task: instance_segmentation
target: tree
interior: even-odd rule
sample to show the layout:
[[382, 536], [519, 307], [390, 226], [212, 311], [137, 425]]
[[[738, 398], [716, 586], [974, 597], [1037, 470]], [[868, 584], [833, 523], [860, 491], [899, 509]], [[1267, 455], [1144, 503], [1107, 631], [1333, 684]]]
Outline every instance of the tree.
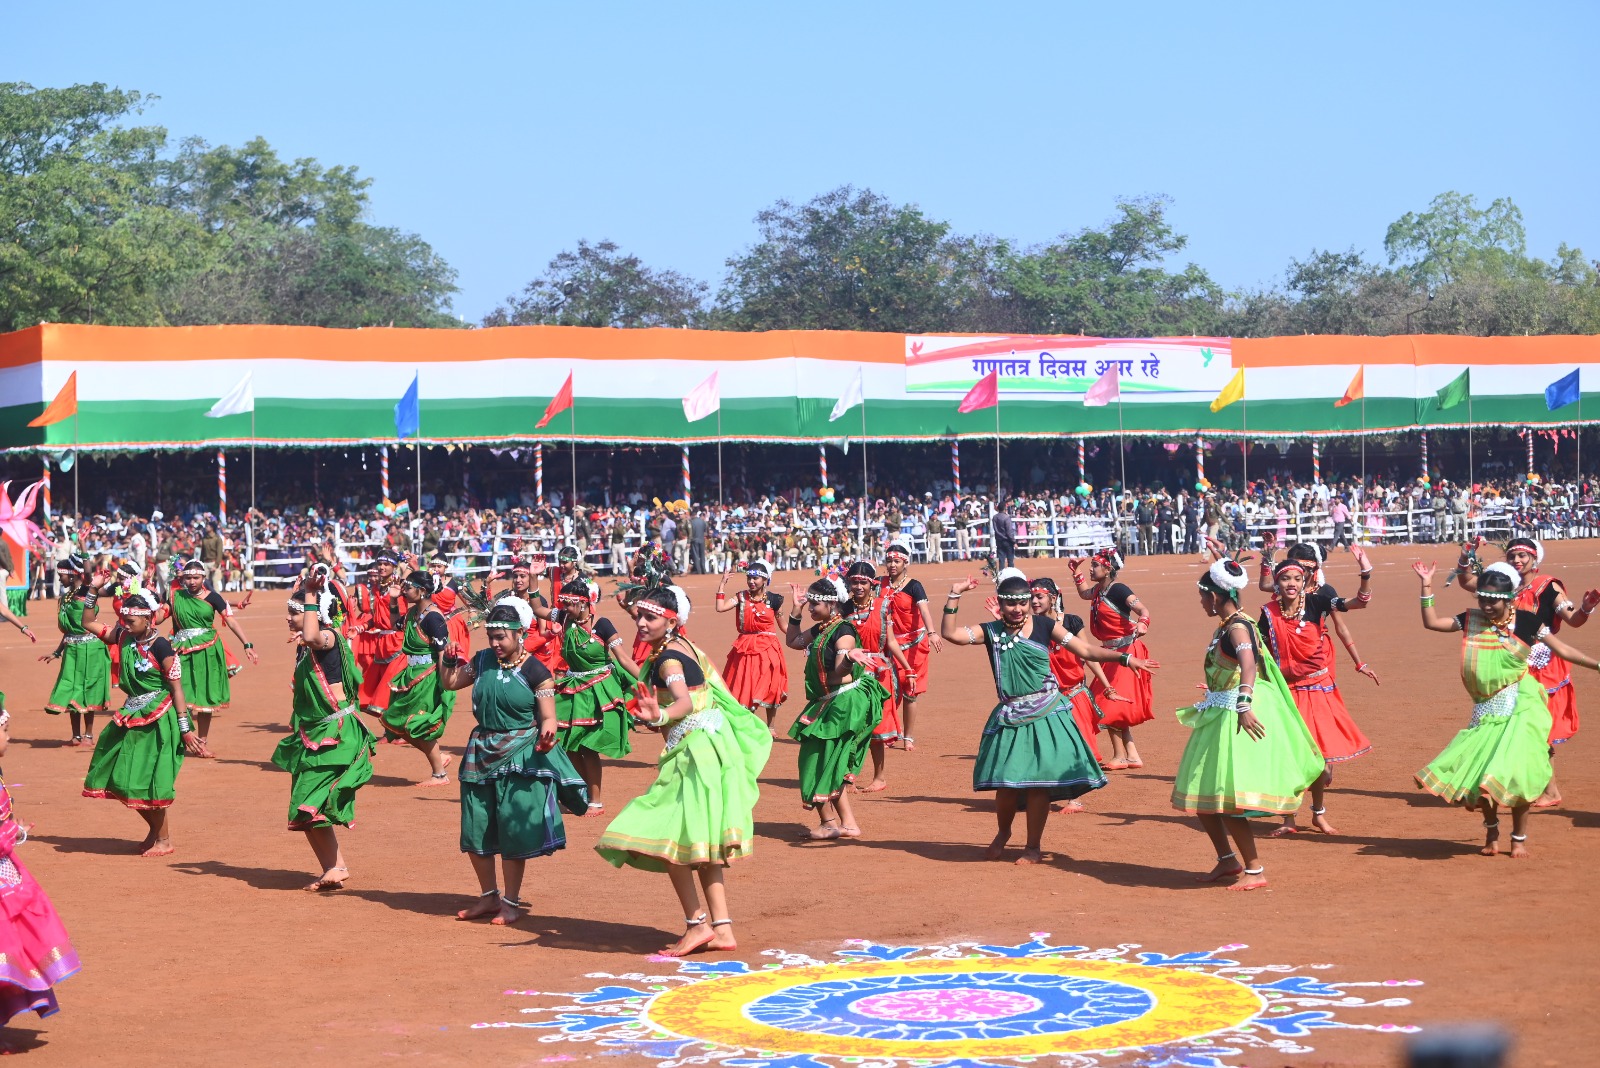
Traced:
[[167, 133], [161, 127], [115, 127], [115, 122], [140, 111], [145, 97], [98, 83], [51, 90], [15, 82], [0, 84], [0, 330], [14, 330], [44, 321], [77, 321], [122, 324], [148, 322], [159, 318], [157, 292], [176, 270], [198, 235], [191, 222], [152, 194]]
[[954, 329], [990, 301], [987, 275], [1000, 245], [988, 239], [952, 237], [949, 224], [927, 218], [916, 205], [897, 205], [871, 190], [842, 186], [798, 206], [782, 199], [755, 216], [762, 240], [727, 262], [729, 273], [717, 300], [716, 325], [743, 330], [796, 329], [866, 330], [911, 333]]
[[1495, 199], [1487, 209], [1478, 209], [1475, 196], [1449, 191], [1434, 198], [1426, 212], [1409, 212], [1389, 226], [1385, 239], [1389, 260], [1415, 276], [1431, 289], [1473, 275], [1506, 278], [1540, 277], [1544, 265], [1526, 257], [1526, 239], [1521, 212], [1509, 198]]
[[1188, 238], [1175, 232], [1165, 216], [1169, 201], [1164, 196], [1119, 200], [1118, 213], [1103, 229], [1088, 228], [1063, 236], [1052, 244], [1003, 257], [999, 275], [1015, 315], [1031, 332], [1133, 337], [1212, 332], [1219, 320], [1224, 293], [1203, 269], [1192, 263], [1175, 273], [1164, 269], [1166, 258], [1186, 248]]
[[485, 327], [512, 325], [553, 325], [632, 328], [647, 327], [684, 327], [698, 325], [703, 317], [708, 284], [671, 270], [656, 270], [645, 266], [637, 256], [623, 254], [615, 243], [605, 239], [594, 246], [580, 239], [576, 250], [560, 252], [550, 261], [544, 275], [531, 281], [520, 294], [513, 295], [482, 320]]

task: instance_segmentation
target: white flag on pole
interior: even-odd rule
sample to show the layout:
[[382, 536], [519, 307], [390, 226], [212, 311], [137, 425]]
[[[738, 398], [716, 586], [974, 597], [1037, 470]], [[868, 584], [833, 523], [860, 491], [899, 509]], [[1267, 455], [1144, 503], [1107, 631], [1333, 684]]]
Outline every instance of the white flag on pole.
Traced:
[[713, 372], [706, 380], [692, 390], [682, 401], [686, 420], [691, 423], [707, 417], [717, 412], [720, 407], [720, 398], [718, 384], [718, 372]]
[[852, 408], [857, 405], [864, 403], [863, 376], [862, 370], [858, 368], [857, 372], [850, 384], [835, 405], [830, 415], [830, 421], [836, 421]]
[[252, 372], [247, 372], [240, 382], [205, 413], [207, 417], [217, 418], [254, 412], [254, 401]]

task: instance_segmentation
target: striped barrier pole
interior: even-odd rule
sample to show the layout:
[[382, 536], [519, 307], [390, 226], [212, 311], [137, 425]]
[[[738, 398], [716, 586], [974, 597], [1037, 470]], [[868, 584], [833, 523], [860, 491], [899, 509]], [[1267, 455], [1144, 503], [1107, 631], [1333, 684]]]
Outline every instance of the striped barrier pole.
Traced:
[[1530, 481], [1534, 473], [1534, 442], [1535, 434], [1530, 426], [1527, 430], [1527, 464], [1528, 474]]
[[685, 501], [690, 500], [692, 491], [689, 447], [685, 444], [681, 449], [681, 469], [683, 496]]
[[1317, 440], [1313, 440], [1312, 445], [1313, 477], [1315, 485], [1322, 485], [1320, 449], [1320, 444]]
[[952, 439], [951, 446], [951, 459], [952, 479], [955, 493], [958, 497], [961, 493], [960, 446], [959, 439]]
[[542, 504], [544, 500], [544, 467], [542, 443], [534, 443], [534, 468], [536, 500]]
[[51, 516], [51, 478], [48, 460], [43, 463], [42, 492], [42, 498], [44, 514], [47, 524]]
[[829, 481], [827, 459], [825, 446], [819, 444], [819, 465], [821, 486], [825, 488], [829, 486]]
[[390, 485], [389, 452], [386, 446], [380, 446], [380, 488], [382, 501], [390, 500]]
[[1079, 436], [1077, 440], [1077, 456], [1080, 480], [1080, 484], [1087, 484], [1086, 459], [1086, 442], [1084, 436]]
[[1425, 430], [1421, 432], [1421, 475], [1425, 480], [1428, 476], [1430, 466], [1429, 461], [1429, 443], [1428, 432]]
[[227, 491], [226, 460], [224, 451], [220, 449], [217, 452], [217, 469], [219, 504], [219, 519], [224, 525], [227, 521]]
[[1203, 485], [1206, 480], [1205, 473], [1204, 440], [1197, 436], [1194, 443], [1196, 466], [1196, 477], [1197, 483]]

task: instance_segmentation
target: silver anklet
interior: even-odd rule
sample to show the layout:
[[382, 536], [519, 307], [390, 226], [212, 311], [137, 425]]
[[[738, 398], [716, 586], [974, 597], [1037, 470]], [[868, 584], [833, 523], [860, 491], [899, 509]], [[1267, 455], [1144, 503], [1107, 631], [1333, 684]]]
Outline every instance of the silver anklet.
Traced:
[[1264, 873], [1264, 865], [1253, 869], [1248, 867], [1243, 869], [1243, 874], [1250, 875], [1260, 875]]
[[697, 916], [685, 919], [686, 929], [691, 929], [705, 923], [707, 918], [706, 914], [702, 913]]
[[1513, 833], [1510, 837], [1513, 842], [1522, 842], [1526, 841], [1528, 836], [1525, 834], [1520, 835]]
[[1491, 822], [1484, 822], [1483, 827], [1491, 830], [1499, 828], [1499, 821], [1497, 820]]
[[1237, 857], [1236, 851], [1227, 853], [1218, 855], [1217, 859], [1220, 861]]
[[496, 888], [479, 894], [479, 898], [495, 897], [499, 896], [500, 891]]
[[1314, 815], [1323, 815], [1327, 812], [1326, 807], [1319, 808], [1313, 806], [1310, 811]]
[[531, 907], [529, 902], [508, 896], [503, 896], [501, 899], [502, 905], [509, 906], [514, 909], [526, 911]]
[[715, 920], [711, 922], [710, 926], [714, 927], [728, 926], [734, 922], [730, 917], [729, 919], [719, 920]]

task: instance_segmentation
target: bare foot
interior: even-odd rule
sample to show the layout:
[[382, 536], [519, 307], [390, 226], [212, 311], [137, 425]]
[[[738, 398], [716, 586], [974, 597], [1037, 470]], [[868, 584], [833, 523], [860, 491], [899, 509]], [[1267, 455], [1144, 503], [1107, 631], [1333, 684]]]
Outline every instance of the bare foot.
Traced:
[[914, 739], [909, 736], [905, 736], [902, 740], [902, 748], [906, 751], [914, 751], [916, 747]]
[[886, 780], [880, 778], [872, 780], [868, 785], [855, 787], [859, 792], [866, 793], [880, 792], [886, 790]]
[[1062, 803], [1052, 804], [1050, 811], [1056, 813], [1074, 814], [1086, 811], [1085, 806], [1077, 801], [1073, 800]]
[[460, 921], [469, 921], [494, 915], [500, 911], [500, 897], [498, 893], [482, 894], [469, 908], [456, 912], [456, 919]]
[[1128, 761], [1115, 759], [1108, 762], [1102, 763], [1101, 766], [1104, 770], [1118, 771], [1119, 770], [1126, 770], [1129, 766]]
[[841, 831], [837, 828], [826, 825], [822, 825], [817, 828], [808, 830], [800, 835], [801, 841], [824, 841], [838, 839], [841, 835]]
[[1497, 827], [1485, 827], [1486, 838], [1485, 845], [1478, 851], [1481, 856], [1492, 857], [1499, 854], [1498, 844], [1499, 832]]
[[708, 923], [703, 922], [688, 929], [682, 938], [672, 945], [661, 951], [661, 955], [671, 957], [681, 957], [703, 950], [711, 944], [716, 938], [715, 932]]
[[582, 815], [584, 818], [603, 816], [605, 811], [603, 804], [599, 802], [591, 802], [588, 807]]
[[842, 826], [838, 830], [837, 837], [842, 838], [857, 839], [861, 837], [861, 829], [857, 826]]
[[1235, 859], [1230, 858], [1219, 862], [1211, 871], [1204, 875], [1194, 877], [1196, 882], [1203, 883], [1213, 883], [1242, 875], [1245, 867]]
[[1323, 834], [1333, 835], [1339, 833], [1327, 818], [1325, 814], [1320, 814], [1314, 813], [1311, 824], [1313, 829]]
[[1268, 837], [1275, 838], [1287, 837], [1299, 833], [1299, 828], [1294, 822], [1286, 822], [1269, 834]]
[[1009, 841], [1009, 834], [1002, 833], [997, 835], [985, 851], [985, 860], [996, 861], [1002, 859], [1005, 849]]
[[513, 905], [502, 899], [495, 916], [490, 920], [490, 925], [501, 926], [510, 926], [515, 924], [527, 914], [527, 908]]
[[80, 747], [85, 744], [83, 738], [80, 736], [75, 735], [68, 743], [68, 747]]
[[1025, 849], [1015, 862], [1018, 865], [1030, 866], [1039, 864], [1043, 862], [1043, 858], [1042, 851], [1037, 849]]
[[169, 855], [175, 852], [175, 848], [169, 840], [155, 842], [142, 850], [139, 855], [145, 857], [156, 857]]
[[195, 755], [202, 759], [215, 759], [215, 753], [209, 749], [208, 738], [202, 737], [199, 740], [201, 751]]
[[432, 787], [445, 786], [450, 784], [450, 778], [446, 773], [442, 772], [432, 773], [427, 779], [422, 780], [415, 784], [417, 787]]
[[1224, 889], [1231, 891], [1241, 891], [1245, 892], [1267, 887], [1268, 883], [1264, 871], [1256, 874], [1245, 874], [1241, 869], [1241, 876], [1240, 880]]
[[706, 951], [718, 951], [725, 952], [737, 950], [737, 943], [733, 934], [731, 923], [725, 923], [721, 925], [713, 927], [713, 938], [705, 947]]
[[1513, 837], [1510, 853], [1511, 859], [1517, 860], [1530, 858], [1531, 854], [1526, 845], [1525, 841]]
[[324, 872], [322, 876], [304, 888], [308, 892], [324, 892], [341, 890], [349, 876], [348, 868], [340, 867], [334, 867]]

